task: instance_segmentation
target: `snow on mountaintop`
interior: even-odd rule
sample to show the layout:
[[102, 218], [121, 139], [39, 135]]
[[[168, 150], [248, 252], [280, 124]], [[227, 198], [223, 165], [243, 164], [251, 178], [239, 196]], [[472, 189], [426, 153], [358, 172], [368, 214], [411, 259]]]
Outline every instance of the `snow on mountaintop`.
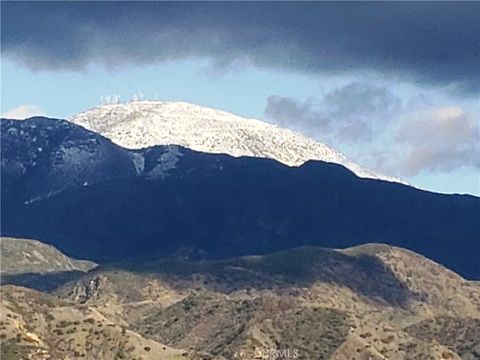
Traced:
[[103, 105], [72, 116], [69, 120], [90, 130], [97, 132], [123, 147], [136, 149], [159, 145], [178, 145], [198, 151], [210, 153], [223, 153], [238, 157], [245, 156], [271, 158], [290, 166], [298, 166], [309, 160], [320, 160], [343, 165], [361, 177], [405, 183], [399, 179], [382, 175], [365, 169], [330, 147], [293, 131], [258, 120], [245, 118], [222, 111], [182, 102], [136, 101], [128, 103]]

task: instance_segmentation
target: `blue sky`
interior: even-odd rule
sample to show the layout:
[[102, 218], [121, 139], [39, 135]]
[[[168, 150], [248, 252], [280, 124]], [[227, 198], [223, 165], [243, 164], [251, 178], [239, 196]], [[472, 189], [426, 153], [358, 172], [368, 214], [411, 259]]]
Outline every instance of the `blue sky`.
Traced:
[[297, 94], [305, 96], [319, 92], [321, 84], [314, 81], [308, 81], [308, 76], [304, 74], [282, 74], [264, 69], [246, 68], [219, 73], [210, 67], [208, 61], [194, 60], [174, 61], [155, 65], [143, 66], [134, 65], [113, 70], [109, 70], [102, 66], [91, 66], [78, 72], [66, 70], [57, 72], [32, 70], [5, 59], [2, 63], [2, 102], [2, 109], [7, 110], [25, 104], [33, 104], [38, 106], [50, 116], [64, 117], [98, 105], [102, 95], [119, 95], [124, 102], [130, 100], [135, 93], [142, 92], [148, 99], [171, 100], [182, 100], [226, 110], [248, 117], [262, 118], [266, 99], [270, 94], [273, 86], [279, 94]]
[[[419, 187], [435, 191], [480, 194], [479, 150], [478, 68], [472, 60], [476, 55], [476, 44], [471, 35], [476, 20], [467, 16], [480, 8], [437, 4], [436, 15], [429, 15], [434, 5], [404, 5], [405, 20], [401, 15], [386, 23], [390, 15], [399, 11], [380, 4], [373, 9], [358, 5], [354, 12], [345, 5], [310, 4], [301, 6], [274, 4], [249, 5], [199, 4], [186, 9], [184, 5], [135, 4], [119, 5], [108, 3], [100, 5], [65, 4], [60, 2], [52, 5], [25, 4], [2, 6], [2, 28], [1, 111], [8, 115], [11, 111], [40, 112], [49, 116], [62, 118], [98, 105], [101, 96], [118, 95], [126, 102], [138, 91], [148, 99], [187, 101], [232, 112], [244, 116], [262, 119], [296, 130], [334, 147], [364, 166], [384, 173], [401, 177]], [[460, 13], [462, 17], [455, 36], [440, 33], [435, 24], [454, 24]], [[434, 27], [425, 35], [416, 29], [405, 30], [409, 20], [426, 18], [425, 22], [410, 27]], [[149, 19], [150, 14], [162, 14], [172, 12], [159, 28], [159, 18]], [[117, 12], [115, 19], [107, 23], [99, 14]], [[370, 29], [382, 25], [386, 27], [384, 33], [374, 34]], [[29, 23], [28, 11], [40, 14]], [[313, 9], [326, 16], [318, 18], [310, 15]], [[356, 40], [362, 47], [349, 40], [358, 33], [363, 34]], [[188, 22], [192, 27], [186, 31], [181, 22]]]

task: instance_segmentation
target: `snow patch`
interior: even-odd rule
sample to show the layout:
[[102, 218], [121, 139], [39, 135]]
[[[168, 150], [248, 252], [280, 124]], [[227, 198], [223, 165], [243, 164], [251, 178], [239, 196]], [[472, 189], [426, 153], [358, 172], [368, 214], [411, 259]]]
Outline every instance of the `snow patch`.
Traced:
[[60, 146], [60, 152], [62, 160], [62, 166], [66, 166], [79, 167], [84, 163], [89, 160], [90, 156], [88, 152], [81, 148], [72, 146], [73, 147], [68, 147]]
[[132, 159], [137, 175], [141, 175], [144, 171], [145, 165], [145, 159], [142, 154], [134, 153], [132, 155]]
[[161, 154], [157, 161], [158, 162], [152, 170], [148, 172], [147, 177], [149, 179], [164, 179], [167, 175], [170, 170], [175, 169], [180, 156], [182, 155], [178, 147], [179, 146], [171, 145], [166, 147], [165, 152]]

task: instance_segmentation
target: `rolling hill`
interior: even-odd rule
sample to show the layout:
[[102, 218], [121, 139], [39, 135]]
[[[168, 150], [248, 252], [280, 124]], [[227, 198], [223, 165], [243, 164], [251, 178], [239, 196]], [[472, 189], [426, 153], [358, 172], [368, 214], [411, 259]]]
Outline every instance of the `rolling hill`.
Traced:
[[35, 358], [53, 358], [152, 359], [216, 359], [255, 358], [262, 359], [287, 353], [300, 359], [364, 360], [447, 359], [479, 360], [480, 354], [480, 286], [413, 252], [381, 244], [367, 244], [358, 247], [336, 250], [313, 247], [302, 247], [261, 256], [250, 256], [212, 261], [201, 260], [161, 259], [150, 262], [125, 262], [100, 266], [84, 275], [59, 287], [51, 295], [11, 285], [2, 286], [2, 318], [0, 326], [2, 358], [15, 359], [21, 354], [37, 354]]

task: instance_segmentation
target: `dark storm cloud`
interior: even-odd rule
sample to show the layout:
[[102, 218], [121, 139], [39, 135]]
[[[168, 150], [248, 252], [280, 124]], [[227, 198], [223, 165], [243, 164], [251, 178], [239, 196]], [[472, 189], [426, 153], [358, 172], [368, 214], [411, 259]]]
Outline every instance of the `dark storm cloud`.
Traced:
[[455, 85], [465, 91], [474, 92], [479, 89], [480, 45], [479, 28], [480, 4], [475, 2], [463, 3], [446, 2], [366, 3], [285, 2], [247, 3], [212, 2], [208, 3], [116, 2], [89, 2], [85, 3], [61, 2], [2, 2], [2, 49], [5, 57], [18, 60], [33, 68], [44, 69], [78, 69], [92, 62], [111, 66], [131, 63], [146, 64], [165, 60], [192, 57], [207, 57], [219, 65], [227, 65], [236, 60], [247, 60], [259, 66], [305, 71], [316, 73], [372, 70], [410, 80], [438, 85]]

